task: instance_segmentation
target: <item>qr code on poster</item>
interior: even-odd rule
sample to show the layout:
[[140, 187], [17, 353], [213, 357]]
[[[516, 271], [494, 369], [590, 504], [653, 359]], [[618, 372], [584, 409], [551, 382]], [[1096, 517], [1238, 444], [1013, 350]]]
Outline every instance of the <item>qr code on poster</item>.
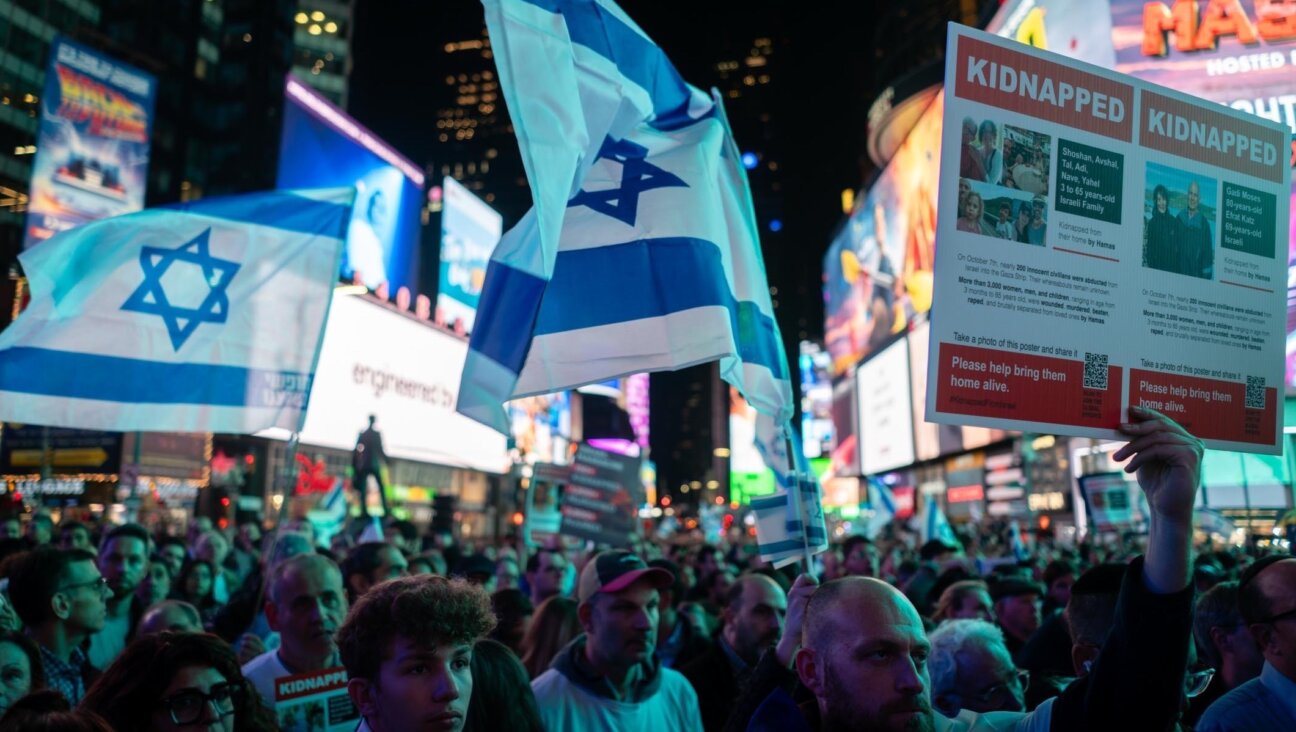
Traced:
[[1104, 354], [1099, 354], [1086, 352], [1083, 380], [1083, 389], [1108, 390], [1108, 356]]
[[1265, 377], [1247, 376], [1245, 399], [1245, 408], [1250, 409], [1265, 409]]

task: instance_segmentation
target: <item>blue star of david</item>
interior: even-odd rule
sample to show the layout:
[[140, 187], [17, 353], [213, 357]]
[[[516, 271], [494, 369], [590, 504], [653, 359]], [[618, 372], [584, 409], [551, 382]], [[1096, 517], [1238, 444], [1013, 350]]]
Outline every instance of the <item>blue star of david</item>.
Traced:
[[622, 163], [621, 188], [596, 191], [581, 191], [569, 201], [569, 207], [585, 206], [632, 226], [635, 222], [640, 194], [649, 190], [668, 187], [689, 187], [686, 183], [677, 176], [646, 161], [648, 149], [627, 139], [617, 140], [606, 138], [600, 149], [597, 159], [607, 159]]
[[[228, 285], [241, 266], [237, 263], [213, 257], [209, 251], [210, 227], [191, 240], [174, 249], [142, 246], [139, 258], [145, 279], [123, 305], [120, 310], [159, 315], [165, 323], [174, 350], [178, 350], [203, 322], [221, 324], [226, 322], [229, 310]], [[209, 290], [202, 303], [196, 308], [171, 305], [162, 284], [162, 278], [176, 261], [199, 266]]]

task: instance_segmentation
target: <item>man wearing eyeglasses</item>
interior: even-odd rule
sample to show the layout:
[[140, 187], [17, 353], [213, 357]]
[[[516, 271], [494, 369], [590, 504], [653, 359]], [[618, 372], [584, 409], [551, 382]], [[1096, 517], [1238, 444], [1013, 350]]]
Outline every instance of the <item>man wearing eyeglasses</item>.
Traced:
[[1243, 619], [1264, 656], [1265, 662], [1259, 677], [1243, 684], [1222, 697], [1207, 709], [1197, 729], [1201, 732], [1240, 732], [1296, 729], [1296, 557], [1289, 555], [1273, 555], [1259, 560], [1245, 571], [1239, 583], [1239, 607]]
[[89, 678], [95, 672], [80, 647], [86, 639], [103, 628], [106, 620], [106, 601], [110, 590], [95, 564], [95, 555], [85, 551], [42, 547], [19, 556], [10, 572], [9, 595], [20, 618], [38, 644], [47, 687], [59, 691], [75, 706], [84, 696]]
[[989, 622], [971, 619], [955, 619], [944, 623], [928, 636], [931, 647], [928, 663], [931, 682], [932, 706], [946, 716], [955, 718], [963, 708], [978, 713], [1001, 711], [1025, 712], [1025, 689], [1029, 676], [1015, 667], [1001, 630]]

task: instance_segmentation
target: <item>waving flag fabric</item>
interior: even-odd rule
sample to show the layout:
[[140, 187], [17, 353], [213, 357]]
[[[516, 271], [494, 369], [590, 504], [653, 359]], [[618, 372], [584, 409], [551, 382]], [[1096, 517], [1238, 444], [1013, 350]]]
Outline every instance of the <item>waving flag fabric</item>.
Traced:
[[940, 507], [935, 496], [928, 496], [925, 505], [925, 515], [920, 532], [921, 541], [925, 543], [934, 540], [938, 540], [950, 546], [956, 547], [960, 545], [944, 512]]
[[274, 426], [297, 430], [306, 405], [354, 194], [352, 189], [268, 193], [201, 201], [170, 208], [153, 209], [89, 223], [53, 237], [19, 256], [32, 291], [32, 303], [10, 327], [0, 333], [0, 417], [2, 421], [120, 431], [252, 432]]
[[501, 403], [515, 397], [557, 391], [636, 372], [671, 370], [719, 359], [723, 376], [757, 409], [786, 423], [793, 410], [787, 363], [773, 314], [745, 174], [718, 100], [684, 83], [662, 51], [612, 2], [593, 0], [486, 0], [486, 17], [504, 93], [518, 137], [536, 205], [499, 243], [487, 273], [458, 403], [461, 412], [502, 432], [509, 428]]
[[894, 520], [897, 511], [893, 494], [889, 486], [876, 478], [870, 477], [865, 479], [868, 492], [869, 503], [874, 513], [869, 517], [863, 533], [868, 539], [876, 539], [883, 529]]

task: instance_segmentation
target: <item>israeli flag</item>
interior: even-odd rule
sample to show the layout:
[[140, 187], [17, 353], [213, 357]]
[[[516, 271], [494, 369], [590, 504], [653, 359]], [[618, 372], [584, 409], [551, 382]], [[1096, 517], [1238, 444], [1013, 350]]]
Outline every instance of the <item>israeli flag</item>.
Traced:
[[758, 410], [785, 424], [794, 412], [788, 366], [771, 304], [745, 172], [718, 99], [686, 84], [660, 49], [611, 0], [483, 0], [493, 51], [536, 206], [499, 242], [488, 268], [458, 399], [458, 411], [503, 433], [510, 427], [501, 403], [521, 396], [553, 392], [638, 372], [669, 370], [719, 360], [722, 374]]
[[752, 501], [751, 506], [756, 518], [758, 552], [762, 558], [777, 567], [820, 553], [828, 548], [826, 524], [822, 503], [822, 489], [805, 458], [799, 436], [790, 427], [790, 423], [779, 426], [768, 415], [758, 414], [756, 420], [755, 445], [762, 458], [775, 477], [778, 488], [775, 494]]
[[872, 512], [864, 529], [864, 535], [870, 539], [876, 539], [884, 527], [893, 521], [897, 512], [894, 496], [889, 486], [874, 477], [867, 477], [866, 480], [869, 502]]
[[935, 496], [927, 496], [924, 521], [921, 526], [920, 537], [923, 544], [934, 539], [953, 547], [961, 546], [944, 512], [940, 507]]
[[275, 192], [201, 201], [95, 221], [53, 237], [19, 256], [32, 288], [32, 303], [0, 337], [0, 421], [118, 431], [252, 432], [271, 427], [297, 430], [306, 407], [355, 191], [341, 190]]

